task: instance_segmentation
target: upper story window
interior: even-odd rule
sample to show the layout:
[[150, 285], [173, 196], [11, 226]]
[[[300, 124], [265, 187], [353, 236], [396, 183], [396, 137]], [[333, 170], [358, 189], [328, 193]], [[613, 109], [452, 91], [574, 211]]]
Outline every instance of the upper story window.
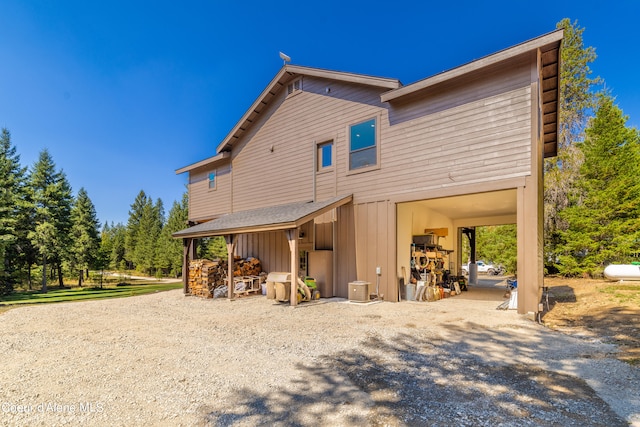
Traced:
[[349, 159], [349, 169], [354, 170], [377, 165], [377, 154], [376, 119], [372, 119], [350, 126]]
[[213, 171], [209, 173], [208, 178], [208, 188], [212, 190], [215, 190], [216, 188], [216, 171]]
[[289, 95], [295, 92], [303, 90], [302, 89], [302, 78], [298, 78], [287, 85], [287, 95]]
[[333, 141], [323, 142], [324, 143], [317, 144], [317, 172], [333, 167]]

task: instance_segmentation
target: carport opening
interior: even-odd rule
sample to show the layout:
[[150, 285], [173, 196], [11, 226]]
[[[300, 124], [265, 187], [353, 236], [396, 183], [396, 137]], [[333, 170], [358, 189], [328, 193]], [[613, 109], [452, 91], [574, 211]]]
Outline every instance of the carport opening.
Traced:
[[[407, 202], [397, 204], [397, 265], [403, 299], [411, 299], [411, 285], [418, 285], [420, 281], [432, 285], [442, 285], [451, 287], [452, 282], [457, 280], [468, 284], [468, 275], [464, 274], [468, 264], [472, 259], [469, 238], [463, 231], [473, 230], [476, 240], [476, 256], [474, 260], [487, 262], [491, 261], [504, 267], [505, 272], [515, 272], [517, 261], [517, 189], [505, 190]], [[483, 278], [495, 283], [505, 280], [500, 276], [490, 277], [483, 273]], [[492, 273], [502, 271], [495, 268]]]
[[[484, 273], [489, 276], [515, 275], [517, 266], [517, 228], [516, 224], [505, 224], [503, 225], [479, 226], [475, 227], [475, 260], [478, 265], [482, 264], [483, 268], [478, 271]], [[461, 251], [463, 263], [462, 264], [464, 271], [464, 265], [472, 262], [471, 251], [471, 244], [468, 234], [462, 233]]]

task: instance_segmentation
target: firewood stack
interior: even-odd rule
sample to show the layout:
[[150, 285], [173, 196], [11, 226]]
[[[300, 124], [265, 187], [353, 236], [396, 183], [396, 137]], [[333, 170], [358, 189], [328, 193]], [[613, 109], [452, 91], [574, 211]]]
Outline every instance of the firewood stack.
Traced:
[[[213, 261], [204, 259], [190, 261], [189, 270], [188, 286], [191, 295], [207, 298], [213, 298], [214, 290], [227, 285], [226, 276], [227, 278], [228, 264], [226, 260], [219, 260]], [[240, 257], [236, 257], [234, 261], [234, 277], [247, 276], [258, 276], [262, 272], [261, 263], [258, 258], [251, 257], [244, 259]]]
[[261, 267], [261, 263], [259, 259], [253, 257], [249, 257], [246, 259], [238, 258], [234, 260], [234, 277], [247, 276], [258, 276], [262, 271]]

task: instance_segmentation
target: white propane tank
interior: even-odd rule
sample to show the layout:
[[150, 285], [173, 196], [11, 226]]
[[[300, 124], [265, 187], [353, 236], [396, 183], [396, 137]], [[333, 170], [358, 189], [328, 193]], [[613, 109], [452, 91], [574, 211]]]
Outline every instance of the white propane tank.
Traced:
[[640, 265], [630, 264], [624, 264], [626, 265], [618, 264], [611, 264], [604, 269], [604, 275], [607, 279], [612, 280], [640, 280]]

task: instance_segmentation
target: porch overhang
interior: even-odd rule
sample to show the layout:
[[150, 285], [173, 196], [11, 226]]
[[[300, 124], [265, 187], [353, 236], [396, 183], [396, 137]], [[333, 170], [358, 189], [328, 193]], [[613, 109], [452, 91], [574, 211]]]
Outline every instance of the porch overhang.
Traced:
[[242, 211], [227, 214], [213, 220], [199, 224], [177, 232], [173, 233], [173, 238], [199, 238], [271, 231], [294, 229], [311, 220], [335, 208], [351, 202], [354, 197], [351, 195], [335, 197], [321, 202], [301, 202]]

